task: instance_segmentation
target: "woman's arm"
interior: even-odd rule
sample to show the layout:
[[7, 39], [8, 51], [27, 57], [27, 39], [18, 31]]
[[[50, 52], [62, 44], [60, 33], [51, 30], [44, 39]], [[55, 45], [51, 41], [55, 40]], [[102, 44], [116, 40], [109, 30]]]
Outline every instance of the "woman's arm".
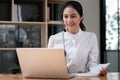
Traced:
[[98, 57], [99, 55], [98, 44], [96, 35], [93, 33], [91, 33], [91, 45], [89, 53], [88, 58], [87, 68], [90, 70], [96, 66], [98, 65]]
[[[92, 42], [91, 46], [92, 44], [91, 48], [88, 59], [88, 63], [89, 69], [90, 70], [98, 64], [99, 51], [98, 48], [97, 38], [95, 34], [93, 34], [92, 38]], [[99, 74], [97, 75], [99, 76], [103, 76], [107, 74], [108, 68], [109, 67], [106, 67], [101, 69]]]
[[54, 37], [55, 36], [51, 35], [48, 42], [48, 48], [53, 48], [54, 46]]

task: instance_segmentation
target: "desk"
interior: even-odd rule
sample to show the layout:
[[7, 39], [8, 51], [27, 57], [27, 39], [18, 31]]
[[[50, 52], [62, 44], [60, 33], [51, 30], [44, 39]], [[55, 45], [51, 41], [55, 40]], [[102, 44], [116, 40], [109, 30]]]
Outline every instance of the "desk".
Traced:
[[[120, 73], [116, 73], [118, 72], [114, 73], [109, 73], [105, 76], [97, 77], [77, 77], [69, 79], [70, 80], [120, 80]], [[64, 79], [23, 79], [21, 74], [14, 74], [16, 75], [10, 74], [0, 74], [0, 80], [66, 80]]]

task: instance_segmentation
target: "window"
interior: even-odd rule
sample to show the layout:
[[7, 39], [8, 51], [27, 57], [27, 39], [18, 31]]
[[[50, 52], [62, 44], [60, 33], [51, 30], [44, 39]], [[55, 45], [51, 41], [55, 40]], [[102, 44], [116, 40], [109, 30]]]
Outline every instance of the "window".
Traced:
[[119, 46], [119, 50], [120, 48], [120, 46], [119, 41], [120, 43], [119, 38], [119, 33], [120, 35], [119, 31], [120, 25], [119, 27], [120, 19], [119, 21], [120, 17], [120, 13], [119, 15], [120, 11], [120, 8], [119, 10], [120, 6], [119, 4], [120, 4], [119, 0], [106, 0], [106, 16], [105, 14], [106, 18], [106, 50], [117, 50]]
[[100, 58], [101, 63], [103, 63], [110, 62], [111, 64], [109, 68], [109, 71], [112, 72], [120, 72], [120, 7], [119, 3], [120, 5], [120, 0], [100, 0], [101, 5], [100, 8], [100, 21], [101, 25], [100, 23], [101, 29], [100, 27], [101, 33], [100, 32], [101, 36], [101, 49], [100, 47], [101, 51], [100, 49], [101, 53], [100, 51], [101, 59]]

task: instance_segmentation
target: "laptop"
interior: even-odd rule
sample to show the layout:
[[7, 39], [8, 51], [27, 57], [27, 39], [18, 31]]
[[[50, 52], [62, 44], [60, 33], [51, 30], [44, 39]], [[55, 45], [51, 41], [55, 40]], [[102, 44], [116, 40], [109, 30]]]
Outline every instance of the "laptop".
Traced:
[[25, 78], [70, 78], [74, 76], [69, 74], [68, 73], [66, 63], [65, 54], [64, 56], [64, 51], [63, 49], [49, 48], [18, 48], [16, 49], [19, 63], [21, 68], [22, 76]]

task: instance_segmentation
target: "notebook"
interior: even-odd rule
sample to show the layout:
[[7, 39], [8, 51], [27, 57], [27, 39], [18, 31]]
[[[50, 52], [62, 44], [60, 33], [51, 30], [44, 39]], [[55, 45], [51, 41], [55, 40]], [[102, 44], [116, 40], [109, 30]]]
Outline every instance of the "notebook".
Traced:
[[90, 72], [82, 73], [78, 73], [72, 74], [75, 76], [99, 76], [97, 75], [101, 72], [99, 71], [103, 69], [101, 68], [109, 67], [110, 63], [103, 63], [105, 64], [100, 64], [93, 68], [92, 68]]
[[26, 78], [69, 78], [74, 77], [74, 76], [67, 73], [66, 61], [64, 53], [64, 50], [63, 49], [49, 48], [18, 48], [16, 49], [19, 63], [21, 68], [22, 76]]

